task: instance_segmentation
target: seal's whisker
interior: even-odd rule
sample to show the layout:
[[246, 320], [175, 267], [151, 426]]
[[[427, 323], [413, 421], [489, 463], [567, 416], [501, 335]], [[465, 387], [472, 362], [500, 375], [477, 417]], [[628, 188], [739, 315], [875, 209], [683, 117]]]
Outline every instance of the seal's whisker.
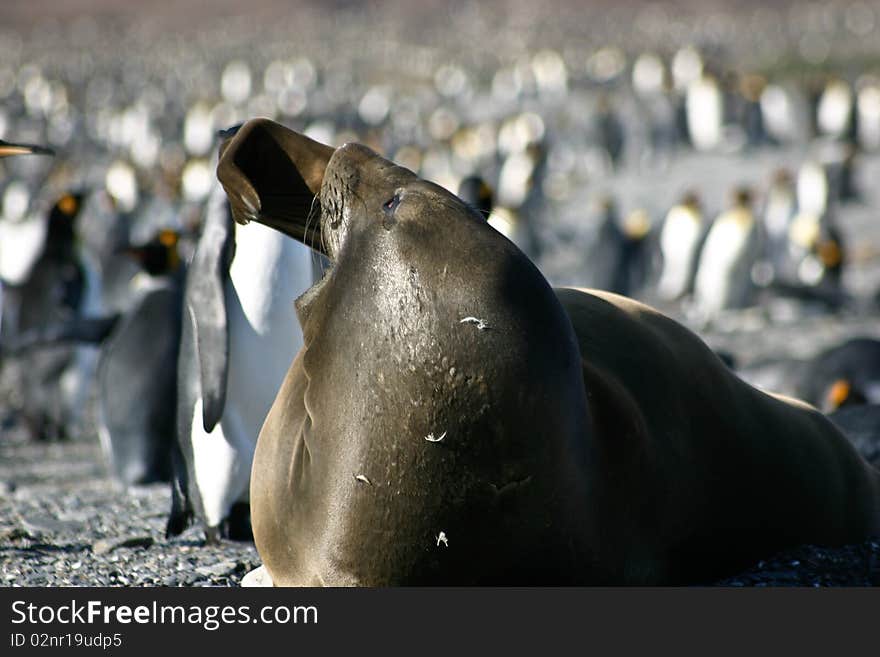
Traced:
[[[316, 215], [315, 211], [316, 203], [320, 209], [320, 203], [317, 195], [314, 195], [311, 202], [308, 214], [307, 213], [304, 229], [304, 237], [308, 239], [310, 225], [313, 219]], [[312, 243], [309, 243], [310, 248], [314, 246]], [[320, 231], [320, 221], [318, 221], [319, 227], [319, 233]], [[309, 242], [313, 242], [313, 240], [309, 240]]]

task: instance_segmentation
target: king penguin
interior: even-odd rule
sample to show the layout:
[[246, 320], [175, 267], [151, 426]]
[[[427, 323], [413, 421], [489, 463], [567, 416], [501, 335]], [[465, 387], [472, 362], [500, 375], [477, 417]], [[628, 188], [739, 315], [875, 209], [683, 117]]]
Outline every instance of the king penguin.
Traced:
[[143, 270], [131, 280], [133, 302], [119, 320], [102, 347], [98, 362], [98, 431], [102, 449], [113, 477], [124, 486], [137, 485], [169, 480], [176, 412], [176, 378], [182, 307], [183, 267], [177, 251], [178, 233], [166, 228], [145, 244], [127, 247], [126, 252], [138, 262]]
[[[6, 310], [13, 309], [14, 324], [6, 333], [13, 336], [99, 312], [100, 281], [93, 263], [80, 249], [76, 237], [76, 223], [81, 211], [84, 192], [65, 193], [54, 203], [45, 220], [45, 231], [38, 257], [18, 284], [7, 289], [11, 300], [4, 300]], [[55, 348], [28, 353], [17, 363], [20, 382], [20, 414], [35, 438], [65, 438], [78, 428], [94, 374], [98, 349], [92, 345], [60, 345]]]
[[687, 127], [690, 140], [696, 150], [703, 151], [713, 150], [721, 144], [724, 113], [724, 97], [716, 77], [704, 71], [702, 77], [690, 83], [686, 93], [686, 105]]
[[766, 237], [763, 256], [770, 267], [769, 273], [772, 279], [791, 277], [792, 273], [789, 255], [789, 234], [790, 226], [796, 214], [797, 204], [794, 185], [790, 172], [784, 168], [780, 168], [774, 173], [772, 181], [766, 197], [763, 214], [763, 225]]
[[246, 539], [251, 537], [248, 497], [252, 459], [259, 431], [293, 358], [302, 345], [301, 330], [295, 313], [294, 300], [313, 283], [312, 253], [308, 248], [270, 228], [255, 224], [236, 231], [223, 188], [217, 182], [207, 202], [203, 230], [188, 271], [184, 294], [184, 312], [178, 365], [177, 446], [173, 456], [172, 506], [166, 531], [167, 536], [179, 535], [196, 516], [204, 527], [207, 541], [214, 544], [221, 538]]
[[796, 395], [827, 413], [835, 411], [841, 407], [868, 403], [875, 404], [880, 403], [880, 340], [869, 337], [855, 337], [822, 351], [809, 360], [804, 367], [796, 387]]
[[482, 177], [478, 175], [470, 175], [461, 180], [458, 189], [458, 194], [459, 198], [469, 205], [488, 220], [492, 212], [494, 204], [494, 194], [492, 190]]
[[657, 290], [659, 296], [666, 301], [676, 301], [691, 292], [700, 247], [707, 231], [701, 210], [699, 199], [694, 192], [687, 192], [678, 204], [672, 207], [667, 214], [660, 233], [660, 247], [662, 258], [662, 268]]
[[744, 188], [739, 188], [734, 193], [732, 206], [715, 219], [710, 229], [700, 254], [695, 281], [694, 298], [697, 311], [705, 319], [711, 319], [723, 310], [744, 307], [751, 302], [754, 289], [751, 273], [757, 258], [758, 238], [758, 228], [751, 206], [751, 192]]
[[[0, 158], [3, 158], [18, 155], [43, 155], [54, 156], [54, 151], [46, 146], [31, 144], [8, 142], [4, 140], [0, 139]], [[3, 303], [3, 278], [0, 274], [0, 329], [2, 329]]]

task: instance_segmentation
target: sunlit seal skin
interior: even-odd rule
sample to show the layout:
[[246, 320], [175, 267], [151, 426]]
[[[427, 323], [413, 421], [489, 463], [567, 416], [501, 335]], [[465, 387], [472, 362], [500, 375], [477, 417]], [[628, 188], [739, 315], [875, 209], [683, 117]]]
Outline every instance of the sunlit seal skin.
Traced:
[[[709, 581], [785, 546], [806, 542], [837, 544], [859, 540], [880, 526], [880, 478], [822, 415], [807, 405], [768, 396], [741, 382], [692, 332], [645, 306], [611, 293], [552, 289], [526, 257], [455, 196], [355, 143], [332, 151], [263, 119], [247, 123], [227, 145], [217, 171], [239, 220], [259, 220], [310, 241], [334, 263], [327, 275], [296, 302], [305, 339], [261, 431], [253, 463], [251, 499], [255, 544], [275, 585], [528, 584], [661, 584]], [[256, 154], [270, 154], [286, 166], [267, 179]]]

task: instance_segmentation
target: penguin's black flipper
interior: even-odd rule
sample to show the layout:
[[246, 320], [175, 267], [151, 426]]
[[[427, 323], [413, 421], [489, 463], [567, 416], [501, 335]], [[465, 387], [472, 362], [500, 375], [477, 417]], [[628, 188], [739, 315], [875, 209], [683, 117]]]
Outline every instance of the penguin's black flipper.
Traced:
[[218, 187], [209, 200], [207, 205], [203, 231], [196, 248], [187, 278], [185, 301], [187, 312], [194, 327], [203, 409], [203, 424], [206, 431], [210, 432], [220, 420], [225, 403], [229, 347], [225, 292], [225, 284], [234, 250], [234, 232], [232, 216], [223, 190]]
[[81, 317], [62, 323], [43, 328], [35, 328], [27, 330], [2, 344], [2, 351], [7, 354], [16, 354], [27, 350], [67, 343], [81, 343], [98, 344], [104, 341], [113, 330], [120, 317], [119, 313], [104, 317]]

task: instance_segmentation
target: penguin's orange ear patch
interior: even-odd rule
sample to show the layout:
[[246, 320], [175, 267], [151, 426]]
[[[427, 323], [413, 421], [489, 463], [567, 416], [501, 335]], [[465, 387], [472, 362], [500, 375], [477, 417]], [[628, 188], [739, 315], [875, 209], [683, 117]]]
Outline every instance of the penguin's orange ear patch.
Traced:
[[66, 194], [57, 203], [58, 208], [65, 216], [71, 216], [75, 214], [79, 206], [78, 200], [72, 194]]
[[818, 248], [819, 258], [825, 267], [834, 267], [840, 264], [842, 257], [842, 252], [839, 243], [834, 240], [829, 240], [821, 243]]
[[826, 396], [826, 401], [833, 411], [834, 410], [842, 406], [850, 396], [851, 392], [851, 385], [849, 381], [845, 379], [839, 379], [830, 387]]
[[166, 229], [161, 231], [159, 235], [159, 242], [164, 246], [170, 248], [176, 246], [179, 238], [177, 232], [173, 230]]

